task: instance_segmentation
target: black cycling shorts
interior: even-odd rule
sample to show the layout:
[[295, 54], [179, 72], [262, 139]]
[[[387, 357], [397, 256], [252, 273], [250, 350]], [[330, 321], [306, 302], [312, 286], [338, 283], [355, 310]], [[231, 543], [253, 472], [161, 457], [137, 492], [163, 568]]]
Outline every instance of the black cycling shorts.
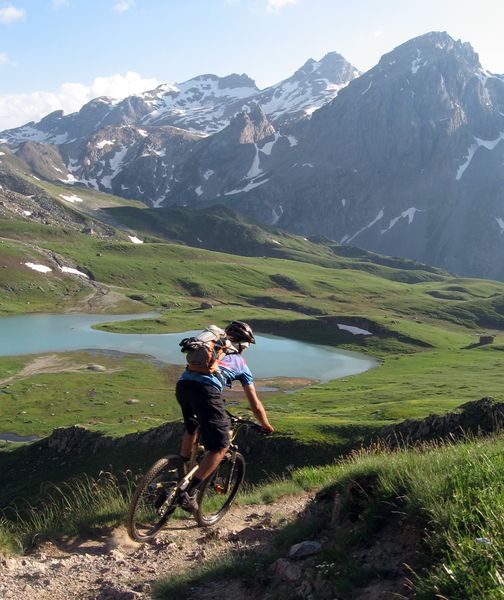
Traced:
[[182, 409], [183, 417], [186, 429], [189, 434], [193, 434], [199, 426], [201, 434], [201, 441], [207, 451], [218, 451], [228, 447], [230, 443], [229, 433], [231, 424], [225, 409], [221, 393], [215, 387], [195, 381], [185, 380], [179, 380], [176, 387], [176, 398]]

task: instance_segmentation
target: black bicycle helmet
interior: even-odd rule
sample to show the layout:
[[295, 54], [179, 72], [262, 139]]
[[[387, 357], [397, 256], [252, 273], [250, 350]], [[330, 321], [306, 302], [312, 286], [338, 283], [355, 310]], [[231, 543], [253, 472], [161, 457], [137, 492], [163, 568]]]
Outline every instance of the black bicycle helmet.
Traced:
[[248, 343], [255, 344], [255, 338], [253, 332], [251, 328], [247, 323], [239, 321], [233, 321], [229, 323], [225, 329], [226, 333], [232, 342], [241, 343]]

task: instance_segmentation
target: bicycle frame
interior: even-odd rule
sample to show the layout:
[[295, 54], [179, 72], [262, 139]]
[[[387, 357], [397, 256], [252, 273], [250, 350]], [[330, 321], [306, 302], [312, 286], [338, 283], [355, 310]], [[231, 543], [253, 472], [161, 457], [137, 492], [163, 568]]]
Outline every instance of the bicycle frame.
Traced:
[[[230, 443], [229, 450], [232, 467], [228, 475], [224, 493], [228, 493], [230, 483], [233, 474], [236, 461], [236, 455], [238, 448], [234, 442], [240, 430], [244, 427], [250, 426], [257, 427], [257, 424], [233, 415], [228, 411], [226, 411], [231, 421], [230, 436]], [[204, 446], [200, 444], [200, 432], [198, 428], [197, 433], [192, 449], [191, 456], [188, 465], [188, 472], [179, 484], [178, 489], [182, 491], [186, 489], [199, 466], [198, 458], [205, 452]], [[210, 477], [212, 477], [218, 471], [216, 470]]]

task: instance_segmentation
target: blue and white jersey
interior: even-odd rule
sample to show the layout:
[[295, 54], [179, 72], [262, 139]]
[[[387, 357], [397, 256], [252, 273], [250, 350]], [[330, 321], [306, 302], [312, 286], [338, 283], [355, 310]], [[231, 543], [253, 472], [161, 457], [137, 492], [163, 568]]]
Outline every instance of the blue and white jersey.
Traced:
[[253, 376], [242, 355], [237, 353], [226, 355], [219, 360], [220, 377], [215, 374], [206, 374], [194, 372], [187, 369], [183, 372], [180, 379], [183, 380], [196, 381], [207, 385], [211, 385], [222, 391], [224, 386], [230, 387], [233, 381], [238, 380], [243, 385], [249, 385], [253, 383]]

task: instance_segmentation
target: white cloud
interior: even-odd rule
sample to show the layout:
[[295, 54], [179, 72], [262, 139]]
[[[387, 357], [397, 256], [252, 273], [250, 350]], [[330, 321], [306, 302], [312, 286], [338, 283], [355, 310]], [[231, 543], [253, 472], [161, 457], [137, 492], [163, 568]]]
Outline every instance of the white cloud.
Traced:
[[267, 0], [267, 8], [268, 12], [275, 13], [279, 13], [281, 9], [288, 5], [295, 4], [300, 0]]
[[51, 112], [62, 109], [66, 114], [74, 112], [80, 109], [82, 105], [99, 96], [109, 96], [116, 99], [121, 99], [127, 96], [156, 88], [160, 83], [154, 78], [142, 78], [140, 74], [130, 71], [123, 75], [119, 74], [108, 77], [97, 77], [90, 86], [80, 83], [70, 82], [62, 84], [56, 92], [38, 91], [22, 94], [0, 95], [0, 131], [9, 128], [17, 127], [30, 121], [37, 121]]
[[134, 6], [135, 0], [118, 0], [113, 6], [113, 10], [119, 13], [127, 12], [129, 10]]
[[24, 19], [26, 12], [22, 9], [18, 9], [12, 5], [8, 5], [0, 9], [0, 23], [5, 24], [9, 24], [16, 21]]
[[9, 62], [9, 58], [7, 54], [2, 52], [0, 52], [0, 65], [3, 64], [5, 64]]
[[51, 0], [51, 2], [52, 8], [57, 9], [69, 6], [69, 0]]
[[379, 37], [383, 36], [385, 32], [381, 29], [378, 29], [373, 32], [374, 37]]

